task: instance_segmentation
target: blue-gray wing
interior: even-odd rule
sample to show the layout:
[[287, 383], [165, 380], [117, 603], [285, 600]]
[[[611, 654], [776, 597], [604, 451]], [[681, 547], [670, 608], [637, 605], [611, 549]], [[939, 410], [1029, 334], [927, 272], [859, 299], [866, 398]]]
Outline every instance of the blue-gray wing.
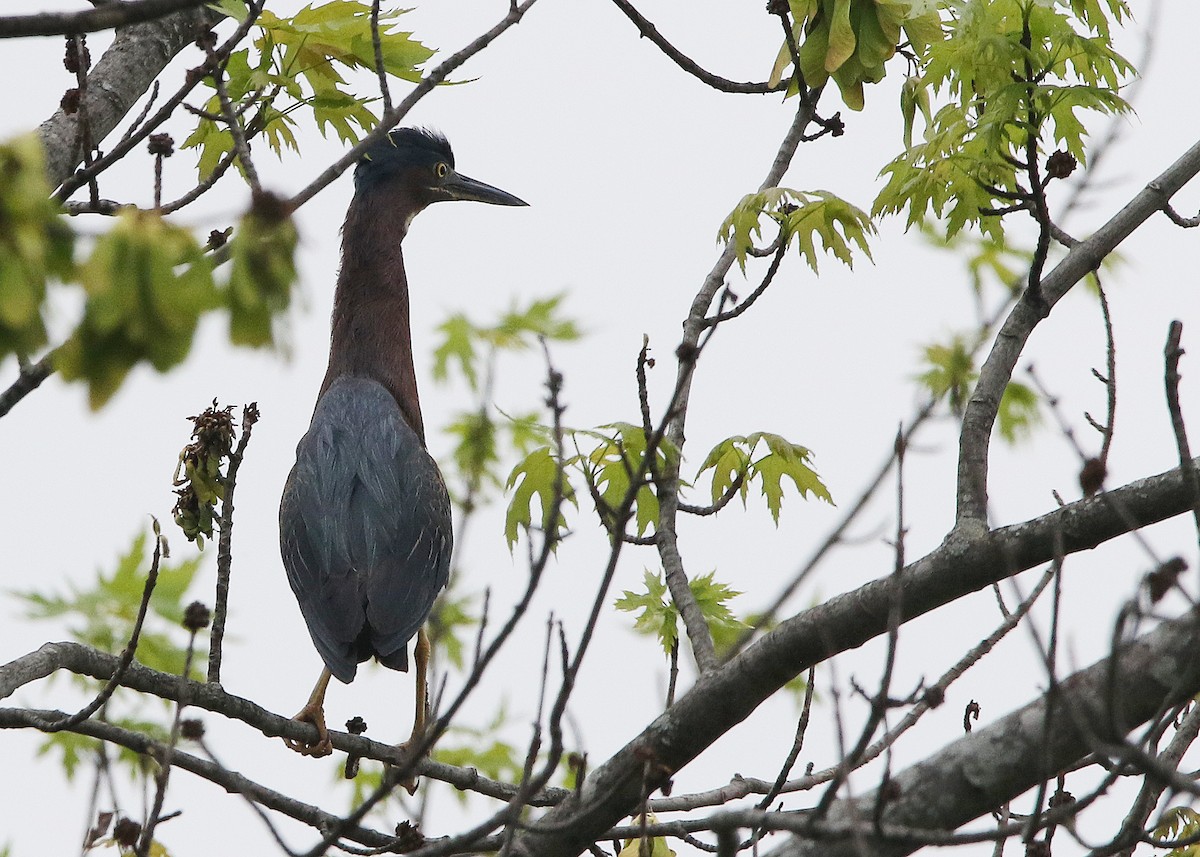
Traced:
[[345, 376], [335, 381], [319, 400], [309, 430], [297, 445], [297, 460], [286, 482], [280, 509], [281, 552], [287, 575], [318, 651], [334, 676], [344, 682], [352, 681], [359, 663], [375, 656], [387, 667], [407, 671], [407, 642], [417, 633], [448, 577], [452, 538], [449, 498], [439, 470], [388, 391], [378, 381]]

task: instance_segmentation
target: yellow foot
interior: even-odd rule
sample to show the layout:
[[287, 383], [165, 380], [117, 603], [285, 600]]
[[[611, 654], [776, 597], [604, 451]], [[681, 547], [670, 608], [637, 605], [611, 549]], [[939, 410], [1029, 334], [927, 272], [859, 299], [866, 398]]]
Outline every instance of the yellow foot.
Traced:
[[318, 758], [330, 755], [333, 751], [332, 745], [324, 718], [323, 707], [309, 703], [291, 719], [296, 722], [312, 724], [317, 729], [318, 741], [314, 742], [283, 738], [284, 742], [290, 749], [303, 755]]
[[406, 761], [402, 766], [388, 765], [385, 772], [385, 776], [395, 778], [402, 771], [408, 770], [408, 776], [399, 780], [397, 784], [404, 788], [411, 795], [415, 794], [420, 780], [414, 772], [418, 760], [412, 756], [412, 749], [420, 743], [416, 735], [406, 741], [396, 746]]

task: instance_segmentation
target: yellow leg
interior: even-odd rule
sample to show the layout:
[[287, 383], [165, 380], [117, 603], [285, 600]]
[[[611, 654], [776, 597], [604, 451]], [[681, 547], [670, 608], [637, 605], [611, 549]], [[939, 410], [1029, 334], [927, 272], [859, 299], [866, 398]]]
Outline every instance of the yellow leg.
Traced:
[[[427, 674], [431, 645], [424, 626], [418, 632], [414, 651], [415, 671], [415, 708], [412, 732], [408, 740], [398, 746], [401, 751], [407, 752], [419, 745], [426, 728], [428, 716], [428, 679]], [[411, 773], [399, 783], [410, 795], [415, 793], [418, 783], [417, 777]]]
[[333, 749], [325, 722], [323, 707], [325, 697], [331, 677], [330, 671], [326, 668], [322, 672], [306, 704], [291, 720], [309, 723], [316, 727], [318, 739], [315, 743], [284, 738], [285, 744], [294, 751], [311, 757], [323, 757], [331, 754]]
[[414, 653], [415, 669], [415, 709], [412, 733], [409, 740], [410, 743], [423, 736], [427, 722], [428, 712], [428, 685], [427, 672], [431, 649], [431, 643], [423, 625], [418, 632]]

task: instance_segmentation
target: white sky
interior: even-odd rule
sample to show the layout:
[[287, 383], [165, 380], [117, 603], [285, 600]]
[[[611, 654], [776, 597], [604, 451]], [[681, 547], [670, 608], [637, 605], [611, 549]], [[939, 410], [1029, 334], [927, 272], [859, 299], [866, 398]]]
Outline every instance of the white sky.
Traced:
[[[542, 0], [521, 24], [459, 72], [474, 82], [434, 92], [405, 121], [443, 129], [454, 145], [460, 170], [528, 199], [529, 209], [440, 205], [419, 216], [405, 244], [423, 408], [435, 456], [450, 449], [439, 428], [470, 402], [464, 389], [435, 386], [429, 376], [436, 324], [458, 310], [486, 323], [514, 302], [566, 292], [565, 310], [588, 332], [582, 343], [553, 349], [574, 427], [636, 419], [635, 358], [645, 332], [659, 361], [650, 381], [660, 407], [673, 380], [679, 325], [716, 253], [716, 228], [738, 199], [760, 183], [795, 108], [777, 97], [719, 95], [677, 70], [608, 3]], [[189, 362], [165, 376], [139, 370], [102, 413], [88, 412], [83, 389], [52, 379], [0, 421], [0, 586], [58, 592], [91, 582], [157, 514], [180, 557], [192, 551], [170, 522], [170, 477], [193, 415], [215, 396], [225, 405], [257, 400], [263, 412], [239, 480], [225, 687], [286, 715], [300, 707], [320, 666], [278, 562], [276, 516], [279, 493], [323, 375], [340, 225], [352, 184], [345, 176], [299, 213], [302, 281], [289, 324], [292, 357], [230, 349], [220, 319], [204, 324]], [[840, 504], [848, 505], [889, 448], [898, 424], [913, 414], [920, 345], [971, 324], [972, 299], [961, 264], [888, 221], [852, 274], [828, 258], [818, 279], [794, 256], [755, 310], [718, 332], [700, 368], [692, 397], [687, 452], [692, 472], [712, 445], [730, 435], [769, 429], [814, 449], [819, 471]], [[1184, 399], [1193, 427], [1200, 426], [1200, 301], [1195, 292], [1198, 240], [1158, 217], [1122, 247], [1123, 267], [1107, 278], [1116, 326], [1120, 399], [1109, 486], [1171, 468], [1176, 458], [1162, 395], [1161, 349], [1170, 319], [1185, 321]], [[1096, 227], [1200, 136], [1200, 121], [1189, 73], [1200, 10], [1189, 2], [1165, 2], [1155, 62], [1089, 206], [1065, 227], [1078, 236]], [[787, 496], [778, 530], [760, 501], [681, 528], [683, 554], [690, 573], [710, 572], [748, 593], [733, 604], [748, 613], [769, 601], [838, 519], [840, 511]], [[571, 710], [594, 766], [621, 746], [659, 711], [667, 670], [653, 643], [632, 633], [630, 617], [610, 611], [602, 623]], [[523, 743], [536, 703], [531, 677], [548, 610], [563, 618], [574, 640], [602, 567], [603, 539], [582, 512], [518, 640], [478, 692], [462, 723], [484, 726], [502, 703], [512, 719], [505, 738]], [[73, 852], [84, 827], [89, 778], [64, 788], [57, 766], [34, 760], [39, 735], [7, 731], [0, 740], [9, 789], [0, 818], [0, 842], [18, 855]], [[827, 189], [869, 210], [880, 169], [900, 148], [899, 63], [885, 83], [868, 89], [864, 114], [842, 110], [847, 135], [802, 146], [784, 183], [797, 189]], [[676, 44], [711, 70], [735, 80], [763, 80], [778, 49], [778, 23], [753, 2], [647, 0], [640, 7]], [[1089, 374], [1105, 362], [1098, 305], [1083, 293], [1066, 298], [1034, 337], [1021, 367], [1034, 360], [1088, 449], [1096, 445], [1081, 412], [1103, 415], [1103, 389]], [[1042, 682], [1027, 634], [1016, 633], [960, 684], [894, 756], [901, 767], [959, 736], [962, 706], [977, 698], [986, 724], [1030, 700]], [[1115, 611], [1150, 562], [1128, 545], [1067, 562], [1066, 658], [1083, 665], [1101, 656]], [[1049, 420], [1035, 440], [1015, 450], [994, 446], [991, 492], [997, 522], [1012, 522], [1053, 509], [1052, 489], [1075, 498], [1077, 461]], [[205, 714], [213, 744], [224, 761], [259, 782], [335, 811], [345, 806], [349, 789], [335, 784], [342, 760], [303, 760], [235, 723]], [[259, 822], [238, 799], [181, 772], [173, 777], [166, 810], [186, 809], [159, 832], [175, 857], [211, 853], [214, 844], [249, 851], [273, 847]], [[769, 703], [676, 778], [676, 794], [721, 786], [736, 772], [771, 780], [793, 737], [795, 705], [785, 697]], [[940, 672], [1000, 619], [986, 592], [909, 625], [902, 639], [896, 693]], [[946, 422], [921, 434], [907, 473], [910, 559], [936, 547], [953, 519], [954, 429]], [[23, 87], [0, 117], [0, 138], [31, 128], [51, 113], [67, 85], [59, 39], [0, 43], [0, 72]], [[797, 609], [888, 572], [895, 499], [886, 493], [852, 531], [859, 540], [836, 554], [794, 600]], [[378, 741], [407, 735], [412, 678], [368, 668], [351, 687], [334, 686], [327, 707], [331, 726], [362, 713]], [[498, 506], [474, 525], [461, 555], [473, 591], [492, 586], [495, 610], [506, 606], [524, 574], [521, 551], [508, 555]], [[429, 4], [403, 20], [424, 42], [451, 52], [494, 23], [508, 3]], [[302, 157], [257, 158], [268, 187], [293, 194], [343, 149], [308, 131]], [[508, 412], [527, 410], [542, 399], [542, 366], [537, 356], [503, 361], [495, 403]], [[0, 601], [0, 663], [67, 635], [65, 628], [21, 621], [16, 601]], [[202, 233], [234, 221], [246, 195], [231, 182], [179, 218]], [[814, 724], [797, 769], [833, 763], [827, 670]], [[5, 703], [73, 709], [79, 702], [63, 680], [25, 687]], [[147, 202], [152, 160], [142, 152], [104, 195]], [[869, 687], [878, 677], [880, 646], [839, 658], [838, 675]], [[1195, 559], [1195, 533], [1178, 523], [1148, 532], [1159, 552]], [[459, 804], [437, 784], [426, 834], [454, 833], [461, 824]], [[610, 598], [636, 585], [658, 556], [648, 548], [628, 550]], [[167, 196], [187, 188], [194, 175], [188, 152], [167, 161]], [[210, 602], [215, 550], [209, 552], [194, 596]], [[292, 847], [308, 847], [312, 834], [283, 819], [280, 827]], [[1189, 187], [1175, 201], [1185, 215], [1200, 204], [1200, 191]], [[13, 360], [0, 364], [0, 386], [16, 375]], [[182, 142], [188, 123], [183, 116], [168, 129]], [[64, 300], [56, 324], [68, 325], [73, 302]], [[6, 15], [50, 4], [8, 3]], [[1132, 59], [1141, 53], [1136, 37], [1121, 42]]]

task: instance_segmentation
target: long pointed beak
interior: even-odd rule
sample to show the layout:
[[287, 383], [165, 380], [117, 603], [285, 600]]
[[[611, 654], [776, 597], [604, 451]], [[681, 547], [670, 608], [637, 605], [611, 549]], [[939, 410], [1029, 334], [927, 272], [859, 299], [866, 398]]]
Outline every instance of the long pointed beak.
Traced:
[[526, 202], [508, 192], [453, 171], [440, 183], [440, 188], [448, 200], [473, 201], [504, 206], [528, 206]]

